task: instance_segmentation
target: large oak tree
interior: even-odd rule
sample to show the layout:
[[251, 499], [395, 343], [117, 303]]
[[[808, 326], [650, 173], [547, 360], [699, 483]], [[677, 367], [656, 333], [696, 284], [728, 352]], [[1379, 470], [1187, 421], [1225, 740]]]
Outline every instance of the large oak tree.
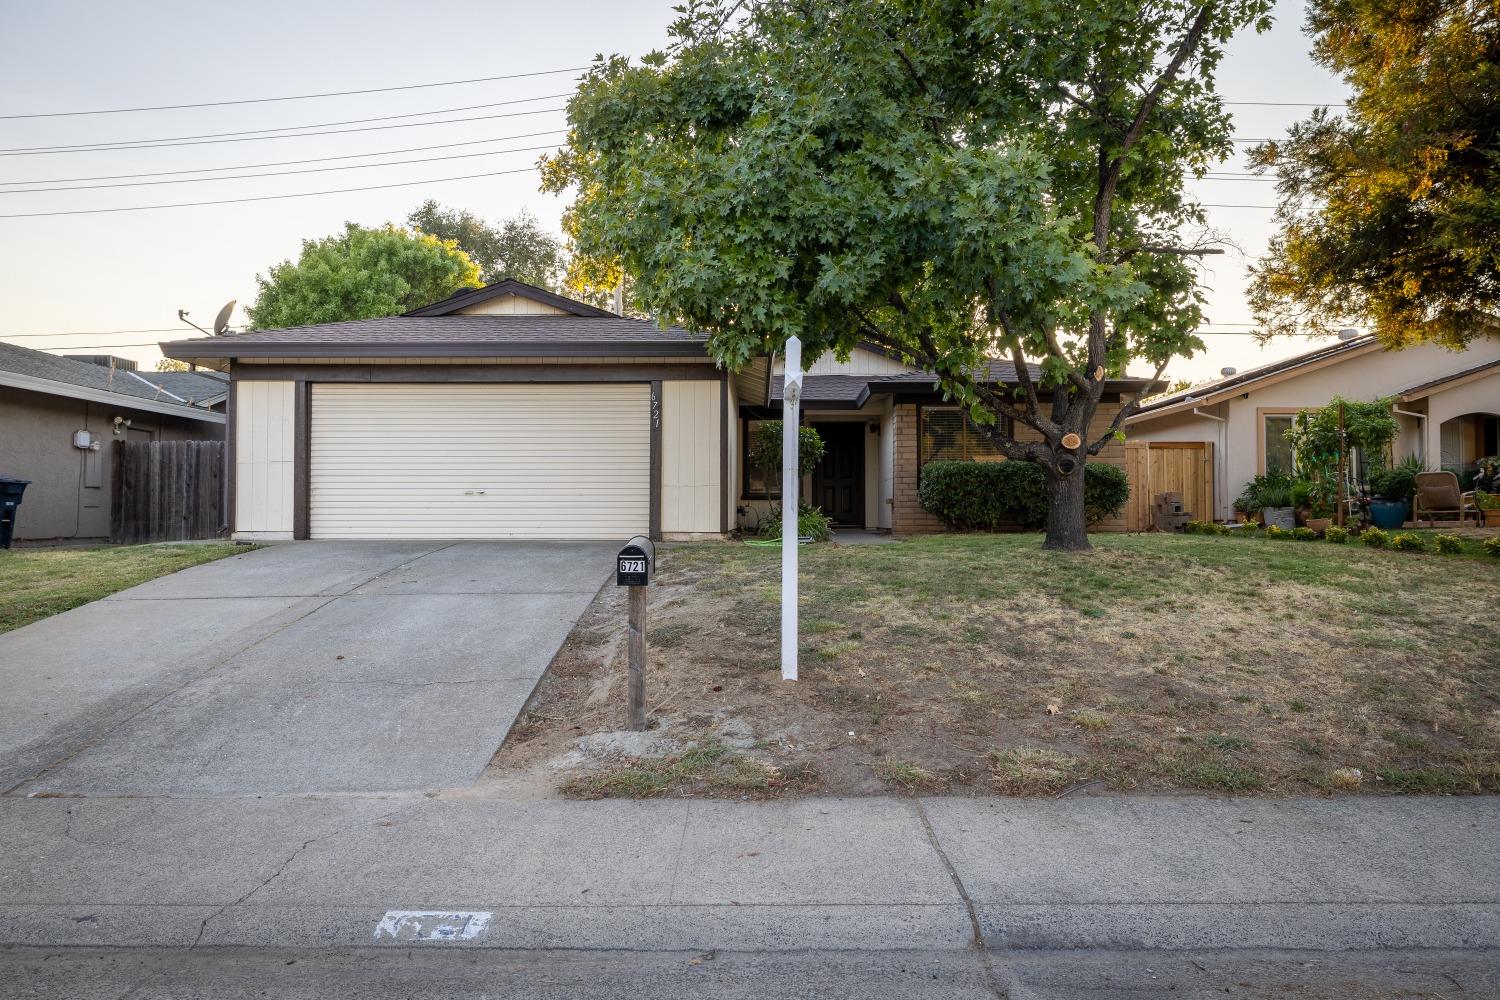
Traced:
[[[1129, 400], [1105, 430], [1092, 425], [1107, 380], [1141, 359], [1159, 374], [1171, 358], [1202, 349], [1195, 247], [1179, 238], [1203, 220], [1182, 185], [1230, 153], [1230, 121], [1214, 91], [1214, 72], [1229, 37], [1249, 25], [1264, 29], [1271, 0], [806, 0], [797, 2], [693, 0], [672, 29], [672, 46], [633, 65], [619, 57], [598, 62], [570, 103], [570, 143], [543, 166], [551, 190], [576, 186], [577, 198], [564, 221], [578, 258], [624, 269], [647, 310], [708, 332], [711, 352], [733, 367], [799, 336], [809, 358], [871, 342], [933, 372], [1012, 459], [1037, 462], [1046, 470], [1050, 508], [1045, 545], [1086, 550], [1082, 466], [1112, 440], [1137, 401]], [[1007, 390], [981, 375], [991, 357], [1015, 361], [1021, 385]], [[1028, 377], [1025, 359], [1040, 361], [1041, 379]]]

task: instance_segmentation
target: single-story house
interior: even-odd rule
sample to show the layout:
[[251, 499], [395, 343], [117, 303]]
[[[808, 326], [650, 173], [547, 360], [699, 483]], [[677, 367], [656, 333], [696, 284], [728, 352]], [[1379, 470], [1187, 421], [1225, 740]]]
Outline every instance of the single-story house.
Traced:
[[[617, 315], [513, 280], [461, 292], [403, 316], [248, 332], [162, 344], [165, 355], [229, 374], [232, 521], [236, 537], [252, 539], [353, 538], [626, 538], [639, 532], [667, 540], [718, 537], [753, 523], [769, 501], [767, 483], [746, 468], [745, 448], [757, 421], [780, 417], [779, 358], [758, 358], [736, 373], [721, 369], [706, 351], [706, 336]], [[997, 458], [934, 389], [934, 379], [874, 349], [861, 348], [843, 363], [826, 356], [811, 363], [803, 397], [803, 420], [823, 432], [828, 454], [808, 483], [810, 494], [841, 524], [910, 534], [942, 528], [916, 501], [920, 465], [935, 458]], [[1141, 388], [1142, 380], [1123, 379], [1109, 384], [1097, 427], [1101, 433], [1120, 405], [1120, 394]], [[996, 364], [991, 373], [999, 384], [1014, 380], [1008, 365]], [[1124, 449], [1112, 443], [1101, 458], [1122, 465]]]
[[1275, 467], [1290, 469], [1293, 457], [1285, 435], [1297, 413], [1327, 405], [1335, 395], [1358, 400], [1390, 398], [1401, 429], [1392, 449], [1397, 460], [1415, 454], [1429, 470], [1450, 469], [1462, 475], [1473, 471], [1478, 458], [1500, 454], [1500, 338], [1478, 337], [1466, 350], [1455, 352], [1429, 343], [1392, 352], [1367, 335], [1320, 348], [1150, 401], [1124, 422], [1130, 448], [1148, 452], [1152, 492], [1174, 489], [1184, 492], [1186, 504], [1224, 520], [1233, 516], [1233, 501], [1253, 477]]
[[[169, 373], [137, 372], [133, 362], [117, 358], [80, 360], [0, 342], [0, 475], [30, 480], [17, 517], [14, 537], [19, 540], [98, 539], [109, 537], [112, 465], [108, 445], [115, 440], [141, 441], [222, 440], [227, 417], [213, 408], [210, 399], [228, 388], [215, 374], [174, 373], [191, 377], [171, 380], [175, 391], [164, 384]], [[178, 392], [200, 395], [198, 403]]]

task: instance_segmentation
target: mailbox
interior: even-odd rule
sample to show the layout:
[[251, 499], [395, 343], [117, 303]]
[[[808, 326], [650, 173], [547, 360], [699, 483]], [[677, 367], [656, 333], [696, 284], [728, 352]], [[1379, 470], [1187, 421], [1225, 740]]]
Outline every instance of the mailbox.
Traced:
[[654, 544], [648, 537], [638, 535], [632, 538], [620, 551], [617, 557], [617, 586], [648, 586], [650, 574], [654, 571]]

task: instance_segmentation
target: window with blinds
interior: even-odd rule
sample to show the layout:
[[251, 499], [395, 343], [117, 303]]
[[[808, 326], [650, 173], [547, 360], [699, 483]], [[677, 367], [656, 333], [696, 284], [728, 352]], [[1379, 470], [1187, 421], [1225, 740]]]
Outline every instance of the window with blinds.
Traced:
[[[985, 432], [977, 426], [961, 407], [929, 407], [922, 407], [920, 420], [921, 436], [920, 465], [935, 461], [1002, 461], [1005, 457]], [[1006, 427], [1002, 419], [1002, 428]]]

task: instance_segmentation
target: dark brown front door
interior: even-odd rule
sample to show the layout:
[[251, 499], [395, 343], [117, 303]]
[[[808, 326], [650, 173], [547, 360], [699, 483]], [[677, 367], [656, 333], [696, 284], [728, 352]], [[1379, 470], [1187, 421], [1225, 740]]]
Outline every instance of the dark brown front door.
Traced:
[[824, 457], [813, 473], [811, 501], [818, 506], [838, 525], [864, 527], [864, 438], [868, 431], [862, 422], [813, 424], [825, 443]]

